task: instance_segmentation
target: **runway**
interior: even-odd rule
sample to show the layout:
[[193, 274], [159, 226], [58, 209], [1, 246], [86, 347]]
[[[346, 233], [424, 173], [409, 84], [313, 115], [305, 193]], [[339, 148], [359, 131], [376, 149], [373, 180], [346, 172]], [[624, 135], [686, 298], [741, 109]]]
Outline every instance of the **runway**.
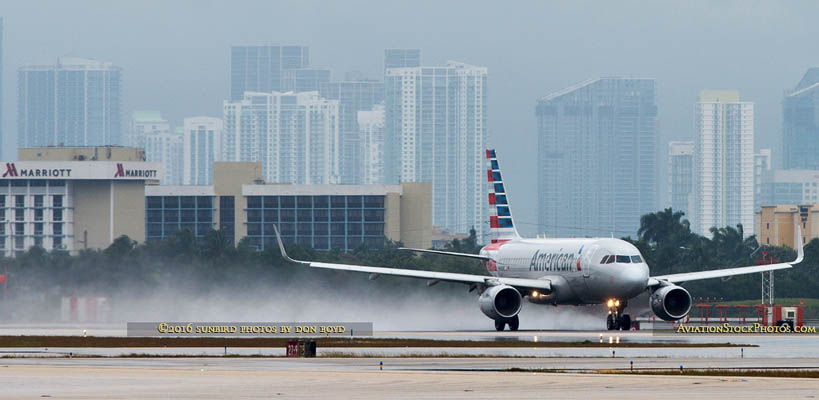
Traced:
[[[271, 359], [208, 358], [162, 359], [76, 359], [0, 359], [0, 398], [41, 397], [64, 398], [70, 397], [91, 398], [223, 398], [227, 397], [270, 398], [536, 398], [550, 397], [587, 399], [591, 397], [634, 399], [656, 399], [659, 393], [684, 393], [686, 397], [762, 398], [813, 398], [819, 390], [819, 379], [646, 376], [480, 371], [485, 368], [540, 368], [569, 367], [622, 368], [626, 360], [530, 359]], [[690, 359], [681, 361], [692, 366], [727, 365], [737, 367], [751, 367], [762, 365], [759, 361]], [[653, 367], [673, 366], [677, 361], [662, 359], [646, 359], [639, 362]], [[766, 362], [772, 365], [789, 364], [792, 359], [770, 360]], [[379, 370], [379, 361], [384, 361], [384, 370]], [[813, 363], [817, 360], [805, 360], [805, 365]]]

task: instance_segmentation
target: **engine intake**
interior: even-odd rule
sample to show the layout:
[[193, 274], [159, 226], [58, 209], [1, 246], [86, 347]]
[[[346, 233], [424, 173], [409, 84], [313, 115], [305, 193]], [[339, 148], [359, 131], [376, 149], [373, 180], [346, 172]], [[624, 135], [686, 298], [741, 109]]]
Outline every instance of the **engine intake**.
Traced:
[[679, 286], [673, 285], [668, 285], [655, 290], [651, 295], [650, 304], [652, 310], [656, 316], [666, 321], [675, 321], [684, 318], [690, 311], [692, 304], [692, 298], [688, 291]]
[[512, 318], [518, 314], [522, 307], [522, 297], [518, 290], [511, 286], [505, 285], [491, 286], [483, 292], [479, 298], [479, 305], [482, 312], [490, 318], [497, 320]]

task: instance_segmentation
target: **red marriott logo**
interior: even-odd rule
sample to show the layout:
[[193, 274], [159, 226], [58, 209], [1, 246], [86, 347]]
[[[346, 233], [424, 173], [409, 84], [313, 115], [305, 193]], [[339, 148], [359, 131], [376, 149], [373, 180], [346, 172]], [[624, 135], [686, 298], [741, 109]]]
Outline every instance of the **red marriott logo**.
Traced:
[[116, 170], [114, 178], [157, 178], [157, 169], [125, 169], [123, 163], [117, 163]]
[[6, 163], [6, 170], [1, 177], [5, 177], [10, 176], [14, 177], [18, 176], [18, 173], [14, 163]]

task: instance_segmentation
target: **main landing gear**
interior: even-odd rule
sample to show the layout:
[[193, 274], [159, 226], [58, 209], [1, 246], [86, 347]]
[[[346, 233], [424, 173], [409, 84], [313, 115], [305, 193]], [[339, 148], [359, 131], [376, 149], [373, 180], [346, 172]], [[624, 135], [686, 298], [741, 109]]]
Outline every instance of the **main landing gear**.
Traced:
[[506, 319], [495, 320], [495, 329], [498, 331], [503, 331], [507, 323], [510, 331], [517, 331], [519, 327], [519, 318], [516, 314], [514, 317]]
[[607, 324], [607, 330], [631, 330], [631, 318], [629, 314], [624, 314], [623, 312], [627, 304], [625, 301], [622, 302], [618, 300], [609, 299], [606, 304], [608, 309]]

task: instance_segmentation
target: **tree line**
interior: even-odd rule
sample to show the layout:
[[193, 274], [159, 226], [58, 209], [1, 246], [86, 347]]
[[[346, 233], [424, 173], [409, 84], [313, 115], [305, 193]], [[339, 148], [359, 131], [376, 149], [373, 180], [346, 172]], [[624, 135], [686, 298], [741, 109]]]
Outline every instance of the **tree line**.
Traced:
[[[263, 289], [269, 287], [306, 287], [317, 282], [337, 287], [367, 280], [358, 274], [308, 268], [284, 262], [277, 245], [258, 251], [244, 239], [236, 246], [218, 229], [198, 240], [191, 231], [181, 230], [165, 239], [139, 243], [126, 236], [118, 237], [107, 249], [82, 251], [73, 256], [63, 251], [46, 251], [36, 246], [14, 257], [0, 260], [8, 269], [7, 281], [10, 299], [20, 301], [43, 301], [47, 297], [79, 295], [116, 296], [124, 292], [151, 294], [163, 290], [202, 292], [228, 287], [234, 290]], [[712, 228], [710, 238], [692, 233], [683, 213], [667, 209], [642, 216], [637, 238], [624, 237], [640, 250], [655, 275], [752, 265], [761, 252], [754, 236], [745, 236], [741, 225], [734, 227]], [[319, 251], [288, 244], [288, 252], [293, 258], [337, 263], [347, 263], [479, 274], [487, 274], [479, 262], [461, 258], [418, 254], [398, 249], [402, 243], [386, 241], [382, 247], [373, 249], [362, 246], [346, 253], [339, 250]], [[776, 292], [779, 297], [819, 297], [819, 240], [813, 239], [805, 246], [806, 260], [795, 268], [776, 272]], [[741, 300], [760, 298], [760, 274], [750, 274], [725, 280], [715, 279], [685, 283], [693, 296]], [[381, 277], [378, 285], [369, 285], [367, 290], [388, 291], [393, 295], [415, 290], [424, 283], [417, 280]], [[447, 243], [445, 250], [477, 254], [480, 249], [474, 228], [468, 238]], [[762, 250], [775, 259], [787, 261], [796, 256], [794, 250], [786, 247], [769, 247]]]

